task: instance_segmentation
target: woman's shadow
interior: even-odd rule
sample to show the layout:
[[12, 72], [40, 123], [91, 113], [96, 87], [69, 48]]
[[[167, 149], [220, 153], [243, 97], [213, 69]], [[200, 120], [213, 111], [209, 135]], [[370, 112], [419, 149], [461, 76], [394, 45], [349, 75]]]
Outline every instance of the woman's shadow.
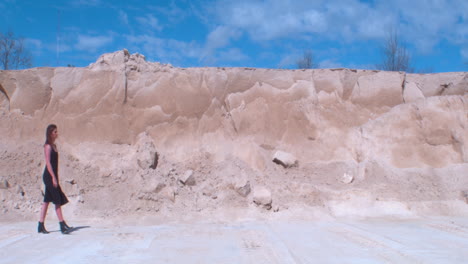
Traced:
[[90, 226], [78, 226], [76, 227], [72, 227], [68, 230], [68, 234], [72, 234], [70, 233], [77, 231], [81, 229], [88, 228], [92, 227]]
[[[89, 228], [92, 226], [78, 226], [76, 227], [70, 227], [66, 233], [64, 234], [70, 234], [77, 231], [81, 229]], [[55, 231], [50, 231], [53, 232], [62, 232], [59, 230]]]

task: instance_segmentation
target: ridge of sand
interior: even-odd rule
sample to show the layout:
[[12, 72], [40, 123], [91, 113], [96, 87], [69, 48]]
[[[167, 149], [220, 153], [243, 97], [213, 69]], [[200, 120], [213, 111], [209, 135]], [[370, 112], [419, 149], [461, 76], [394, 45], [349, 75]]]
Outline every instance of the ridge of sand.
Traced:
[[[291, 70], [240, 68], [180, 68], [146, 61], [143, 55], [121, 51], [102, 55], [95, 63], [83, 68], [36, 68], [18, 71], [0, 71], [0, 194], [2, 218], [36, 218], [41, 200], [44, 132], [49, 122], [59, 125], [60, 174], [62, 186], [72, 202], [65, 209], [67, 213], [85, 217], [110, 216], [155, 215], [168, 218], [182, 216], [218, 216], [225, 219], [248, 217], [272, 217], [276, 214], [335, 216], [375, 216], [468, 215], [468, 73], [408, 74], [401, 72], [341, 69]], [[289, 152], [298, 162], [288, 169], [271, 161], [277, 151]], [[159, 163], [153, 168], [156, 151]], [[253, 200], [265, 203], [258, 205]]]

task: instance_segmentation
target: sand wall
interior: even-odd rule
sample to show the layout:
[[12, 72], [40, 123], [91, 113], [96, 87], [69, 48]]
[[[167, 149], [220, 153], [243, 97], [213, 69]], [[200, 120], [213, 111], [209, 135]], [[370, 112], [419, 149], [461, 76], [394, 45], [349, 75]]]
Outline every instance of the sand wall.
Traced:
[[[47, 124], [54, 123], [59, 126], [60, 174], [62, 185], [71, 199], [69, 210], [76, 214], [94, 214], [115, 215], [139, 213], [173, 214], [187, 211], [201, 213], [236, 211], [286, 211], [290, 208], [312, 208], [336, 215], [345, 214], [372, 215], [466, 214], [468, 194], [468, 73], [412, 74], [366, 70], [335, 69], [289, 70], [241, 68], [179, 68], [145, 61], [144, 56], [123, 51], [102, 55], [96, 62], [85, 68], [36, 68], [19, 71], [0, 71], [0, 179], [5, 187], [0, 189], [1, 210], [8, 214], [35, 215], [41, 199], [41, 178], [44, 162], [42, 145]], [[298, 161], [288, 169], [271, 161], [277, 151], [288, 152]], [[268, 191], [271, 199], [270, 205], [255, 205], [264, 188]], [[183, 183], [191, 170], [194, 184]], [[157, 167], [154, 159], [158, 152]]]

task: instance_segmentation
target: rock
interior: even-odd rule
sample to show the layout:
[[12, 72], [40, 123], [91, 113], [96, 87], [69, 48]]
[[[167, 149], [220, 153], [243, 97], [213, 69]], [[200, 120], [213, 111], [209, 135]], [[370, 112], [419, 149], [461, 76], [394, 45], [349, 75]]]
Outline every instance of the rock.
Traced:
[[165, 198], [173, 202], [175, 202], [175, 192], [173, 188], [169, 186], [166, 186], [168, 187], [164, 187], [160, 192], [160, 195], [164, 198]]
[[403, 94], [404, 102], [407, 103], [416, 101], [420, 99], [424, 99], [425, 97], [421, 90], [418, 87], [416, 83], [410, 82], [411, 83], [406, 83], [405, 88]]
[[196, 184], [195, 179], [193, 174], [193, 170], [187, 170], [179, 179], [180, 182], [185, 185], [192, 186]]
[[157, 165], [157, 161], [159, 157], [159, 156], [154, 145], [152, 138], [146, 132], [144, 133], [139, 134], [137, 144], [137, 149], [136, 158], [138, 166], [142, 169], [146, 169], [150, 168], [155, 169]]
[[291, 154], [286, 152], [280, 151], [276, 151], [276, 152], [273, 157], [273, 162], [283, 166], [283, 167], [288, 168], [299, 165], [298, 164], [298, 160]]
[[156, 170], [159, 160], [159, 153], [155, 152], [154, 157], [154, 159], [152, 165], [150, 165], [150, 168], [154, 170], [155, 168]]
[[256, 187], [253, 192], [253, 202], [256, 204], [260, 206], [262, 206], [268, 210], [271, 209], [272, 200], [271, 193], [269, 190], [264, 187]]
[[8, 181], [6, 180], [2, 180], [4, 181], [0, 181], [0, 189], [8, 189], [10, 186]]
[[155, 193], [159, 193], [160, 191], [166, 187], [167, 186], [163, 183], [158, 183], [155, 189], [154, 190]]
[[275, 205], [273, 208], [273, 212], [278, 212], [280, 210], [279, 205]]
[[354, 179], [354, 176], [350, 173], [344, 173], [341, 180], [343, 183], [348, 184], [352, 183]]
[[146, 183], [145, 185], [142, 189], [143, 192], [146, 193], [159, 193], [167, 185], [161, 182], [157, 182], [157, 183], [153, 181], [154, 182]]
[[460, 194], [461, 199], [466, 203], [468, 204], [468, 191], [461, 191]]
[[18, 185], [17, 188], [17, 192], [16, 193], [21, 195], [22, 196], [26, 195], [25, 194], [24, 190], [22, 186]]
[[72, 185], [76, 184], [76, 181], [73, 179], [65, 181], [66, 182]]
[[243, 178], [244, 179], [240, 179], [236, 182], [234, 187], [237, 193], [238, 193], [243, 197], [244, 197], [248, 196], [251, 191], [250, 183], [247, 179]]
[[202, 195], [210, 197], [212, 194], [212, 190], [204, 190], [203, 192], [202, 190]]

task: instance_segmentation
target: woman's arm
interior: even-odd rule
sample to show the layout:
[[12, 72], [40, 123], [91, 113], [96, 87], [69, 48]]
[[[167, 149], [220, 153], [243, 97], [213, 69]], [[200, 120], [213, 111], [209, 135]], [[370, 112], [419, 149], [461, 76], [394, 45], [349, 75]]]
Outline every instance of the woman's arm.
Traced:
[[44, 148], [45, 157], [46, 161], [46, 166], [48, 171], [52, 178], [53, 186], [56, 187], [58, 186], [57, 179], [54, 173], [52, 166], [50, 162], [51, 146], [48, 144], [46, 144]]

